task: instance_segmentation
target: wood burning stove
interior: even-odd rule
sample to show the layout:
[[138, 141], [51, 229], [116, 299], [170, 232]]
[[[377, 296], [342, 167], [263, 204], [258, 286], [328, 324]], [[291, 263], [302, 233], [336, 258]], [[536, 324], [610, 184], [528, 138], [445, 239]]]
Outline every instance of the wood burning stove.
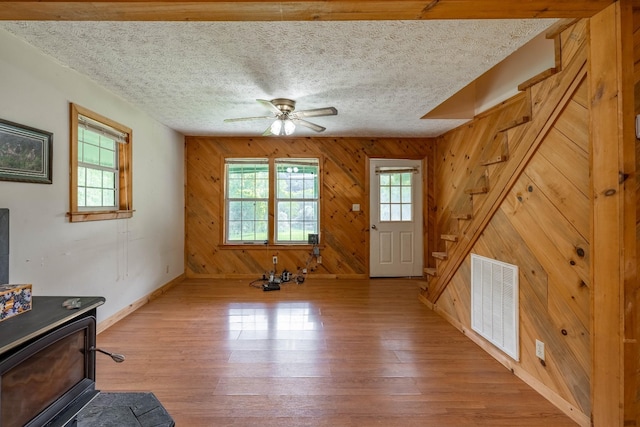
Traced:
[[95, 388], [96, 308], [104, 303], [104, 297], [80, 297], [80, 307], [76, 309], [63, 308], [64, 297], [34, 297], [31, 311], [0, 322], [0, 427], [73, 426], [77, 413], [100, 393]]

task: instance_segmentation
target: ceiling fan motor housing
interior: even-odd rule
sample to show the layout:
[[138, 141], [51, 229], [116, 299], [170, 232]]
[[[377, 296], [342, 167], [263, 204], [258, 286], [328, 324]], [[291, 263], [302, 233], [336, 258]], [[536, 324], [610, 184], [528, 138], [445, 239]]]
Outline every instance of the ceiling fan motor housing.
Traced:
[[270, 102], [277, 108], [284, 113], [289, 113], [294, 111], [296, 102], [294, 100], [283, 98], [275, 98], [277, 99], [272, 99]]

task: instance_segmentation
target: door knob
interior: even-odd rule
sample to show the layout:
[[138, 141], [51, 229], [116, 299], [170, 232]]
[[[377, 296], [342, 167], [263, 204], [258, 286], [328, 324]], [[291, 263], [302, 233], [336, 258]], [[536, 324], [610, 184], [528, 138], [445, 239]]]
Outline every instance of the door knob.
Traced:
[[377, 229], [376, 225], [374, 224], [370, 227], [375, 230], [376, 229]]

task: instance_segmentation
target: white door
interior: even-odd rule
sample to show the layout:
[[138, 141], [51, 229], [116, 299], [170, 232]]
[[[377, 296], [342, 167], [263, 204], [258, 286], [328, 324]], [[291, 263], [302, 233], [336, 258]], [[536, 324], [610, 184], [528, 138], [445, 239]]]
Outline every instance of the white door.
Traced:
[[422, 199], [422, 173], [420, 160], [392, 159], [370, 159], [370, 277], [397, 277], [422, 276], [423, 260]]

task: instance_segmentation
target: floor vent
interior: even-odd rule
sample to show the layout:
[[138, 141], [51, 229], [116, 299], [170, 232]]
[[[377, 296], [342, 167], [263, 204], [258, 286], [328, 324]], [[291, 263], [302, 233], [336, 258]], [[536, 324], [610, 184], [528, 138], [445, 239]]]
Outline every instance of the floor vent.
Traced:
[[471, 253], [471, 311], [472, 329], [485, 338], [515, 360], [519, 361], [519, 350], [518, 267], [513, 265], [476, 255]]

